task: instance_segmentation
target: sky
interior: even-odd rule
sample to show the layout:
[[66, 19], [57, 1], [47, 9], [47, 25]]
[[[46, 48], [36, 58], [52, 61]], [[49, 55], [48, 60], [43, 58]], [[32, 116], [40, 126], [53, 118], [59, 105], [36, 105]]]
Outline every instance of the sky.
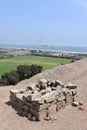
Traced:
[[87, 46], [87, 0], [0, 0], [0, 46], [1, 44], [20, 45], [40, 45], [45, 43], [48, 44], [55, 45], [74, 46]]

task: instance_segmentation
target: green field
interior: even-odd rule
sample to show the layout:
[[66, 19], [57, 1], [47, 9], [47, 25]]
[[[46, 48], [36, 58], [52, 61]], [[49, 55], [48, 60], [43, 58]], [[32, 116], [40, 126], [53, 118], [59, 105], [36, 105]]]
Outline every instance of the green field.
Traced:
[[38, 56], [34, 56], [28, 55], [30, 56], [19, 56], [11, 58], [4, 59], [0, 59], [0, 78], [1, 76], [2, 75], [7, 72], [9, 72], [13, 70], [17, 70], [16, 69], [18, 65], [22, 65], [26, 64], [29, 65], [34, 64], [41, 65], [43, 67], [43, 71], [49, 69], [50, 69], [58, 65], [62, 64], [66, 64], [71, 62], [71, 60], [69, 59], [59, 58], [45, 57]]

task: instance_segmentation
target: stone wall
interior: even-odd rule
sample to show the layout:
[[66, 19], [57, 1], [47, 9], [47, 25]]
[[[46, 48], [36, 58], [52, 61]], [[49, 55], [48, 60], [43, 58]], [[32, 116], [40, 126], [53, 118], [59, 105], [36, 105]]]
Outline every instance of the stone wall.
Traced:
[[77, 88], [77, 86], [73, 84], [69, 83], [70, 84], [65, 85], [59, 81], [57, 80], [49, 81], [51, 80], [41, 79], [39, 82], [33, 85], [28, 86], [26, 89], [16, 90], [18, 89], [12, 90], [10, 90], [10, 97], [11, 103], [15, 106], [17, 110], [22, 116], [26, 116], [29, 120], [35, 121], [39, 121], [45, 119], [50, 119], [51, 115], [53, 115], [57, 113], [60, 109], [65, 107], [67, 105], [72, 104], [72, 102], [76, 100]]

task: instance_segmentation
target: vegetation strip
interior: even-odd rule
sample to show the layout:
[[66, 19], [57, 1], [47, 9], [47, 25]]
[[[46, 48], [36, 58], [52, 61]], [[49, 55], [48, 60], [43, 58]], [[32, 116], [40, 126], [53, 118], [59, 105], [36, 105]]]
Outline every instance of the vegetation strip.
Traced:
[[3, 59], [0, 60], [0, 78], [4, 73], [9, 72], [13, 70], [17, 70], [16, 69], [18, 65], [24, 65], [22, 64], [29, 65], [34, 64], [41, 65], [43, 67], [43, 71], [49, 69], [50, 69], [58, 65], [62, 64], [66, 64], [71, 62], [71, 60], [70, 59], [58, 58], [47, 57], [39, 56], [34, 56], [28, 55], [30, 56], [19, 56], [11, 58]]

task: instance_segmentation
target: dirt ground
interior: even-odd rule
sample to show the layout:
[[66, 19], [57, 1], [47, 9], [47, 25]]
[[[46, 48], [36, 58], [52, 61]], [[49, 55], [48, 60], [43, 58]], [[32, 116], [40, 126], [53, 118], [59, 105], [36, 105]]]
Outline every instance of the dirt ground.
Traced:
[[[0, 130], [39, 130], [37, 129], [46, 130], [87, 130], [87, 60], [86, 58], [79, 61], [72, 63], [73, 64], [63, 65], [59, 66], [52, 69], [44, 72], [33, 77], [31, 79], [25, 80], [17, 84], [16, 86], [0, 87]], [[9, 103], [9, 95], [10, 97], [9, 90], [12, 89], [19, 88], [24, 88], [28, 86], [30, 84], [38, 81], [40, 78], [55, 79], [57, 79], [65, 83], [70, 82], [75, 83], [78, 87], [78, 101], [83, 101], [84, 105], [84, 109], [83, 111], [71, 106], [72, 105], [67, 106], [66, 108], [59, 111], [55, 116], [58, 119], [54, 121], [48, 121], [32, 122], [27, 119], [27, 118], [19, 116], [17, 113], [17, 111], [15, 111]]]

